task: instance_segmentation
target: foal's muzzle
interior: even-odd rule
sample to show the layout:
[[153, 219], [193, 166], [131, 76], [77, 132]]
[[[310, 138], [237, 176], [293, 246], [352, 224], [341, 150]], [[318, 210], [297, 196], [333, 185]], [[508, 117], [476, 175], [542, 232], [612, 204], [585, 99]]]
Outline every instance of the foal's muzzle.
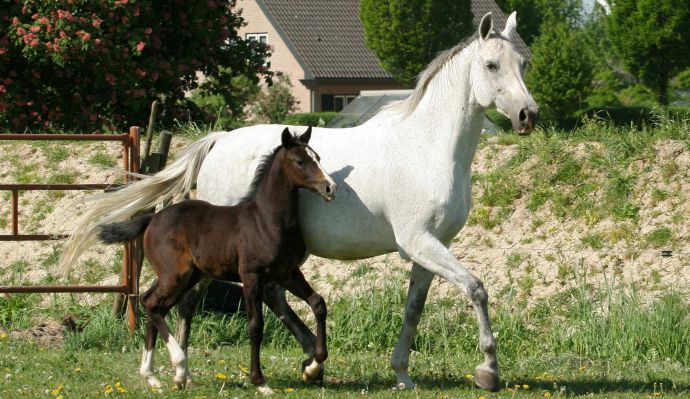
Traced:
[[323, 183], [319, 184], [316, 191], [320, 195], [321, 195], [324, 200], [329, 201], [333, 200], [335, 197], [337, 189], [337, 184], [332, 181], [324, 181]]

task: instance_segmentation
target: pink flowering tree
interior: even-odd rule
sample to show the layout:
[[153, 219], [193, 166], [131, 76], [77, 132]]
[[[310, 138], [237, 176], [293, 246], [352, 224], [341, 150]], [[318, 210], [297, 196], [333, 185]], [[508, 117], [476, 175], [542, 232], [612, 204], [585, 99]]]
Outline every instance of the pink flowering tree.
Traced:
[[[262, 77], [270, 79], [271, 74], [264, 65], [269, 53], [266, 47], [248, 42], [237, 36], [237, 29], [244, 23], [232, 0], [171, 0], [164, 2], [149, 0], [11, 0], [0, 2], [0, 126], [14, 130], [55, 128], [91, 131], [106, 127], [124, 128], [128, 125], [145, 123], [151, 101], [158, 98], [169, 116], [183, 119], [188, 111], [184, 93], [199, 86], [197, 71], [217, 82], [220, 77], [245, 76], [256, 82]], [[222, 91], [230, 88], [216, 84], [210, 90]]]

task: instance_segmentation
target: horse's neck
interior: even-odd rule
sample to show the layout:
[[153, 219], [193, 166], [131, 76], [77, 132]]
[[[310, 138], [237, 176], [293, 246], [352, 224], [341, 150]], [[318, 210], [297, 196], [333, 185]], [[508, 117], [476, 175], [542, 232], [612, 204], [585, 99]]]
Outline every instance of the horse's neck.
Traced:
[[468, 172], [478, 145], [483, 122], [485, 114], [485, 110], [474, 102], [470, 78], [471, 57], [475, 48], [468, 48], [447, 62], [432, 79], [429, 83], [425, 95], [416, 108], [408, 118], [418, 125], [417, 134], [424, 135], [424, 140], [431, 145], [430, 151], [434, 151], [436, 157], [440, 156], [445, 158], [454, 165], [456, 170]]
[[282, 170], [280, 156], [276, 156], [264, 178], [259, 185], [254, 200], [262, 215], [268, 223], [274, 223], [281, 227], [289, 227], [296, 223], [297, 219], [297, 211], [298, 199], [297, 190], [288, 180]]

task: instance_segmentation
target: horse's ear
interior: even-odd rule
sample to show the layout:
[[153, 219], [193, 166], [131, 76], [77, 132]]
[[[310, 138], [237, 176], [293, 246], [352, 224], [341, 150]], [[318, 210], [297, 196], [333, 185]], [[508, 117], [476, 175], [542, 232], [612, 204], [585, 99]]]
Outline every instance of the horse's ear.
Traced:
[[490, 12], [484, 15], [479, 25], [479, 31], [478, 29], [479, 36], [482, 40], [486, 40], [491, 32], [493, 28], [492, 13]]
[[510, 15], [507, 20], [506, 25], [502, 33], [502, 37], [503, 36], [509, 40], [513, 39], [515, 35], [517, 26], [516, 17], [516, 13], [515, 11], [510, 14]]
[[293, 136], [290, 132], [288, 128], [286, 127], [283, 131], [281, 135], [281, 142], [283, 147], [287, 149], [294, 145], [295, 140]]
[[311, 137], [312, 128], [310, 125], [305, 132], [298, 137], [298, 140], [305, 143], [308, 143]]

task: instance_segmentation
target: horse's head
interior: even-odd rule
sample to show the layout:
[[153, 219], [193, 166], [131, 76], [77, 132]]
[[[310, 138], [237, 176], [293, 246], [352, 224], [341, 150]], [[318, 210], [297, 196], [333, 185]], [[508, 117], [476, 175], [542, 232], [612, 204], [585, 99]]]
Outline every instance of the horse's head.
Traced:
[[283, 158], [283, 170], [287, 178], [295, 187], [306, 188], [320, 195], [327, 201], [334, 199], [336, 193], [337, 185], [333, 180], [323, 169], [320, 164], [320, 156], [308, 145], [311, 135], [311, 126], [302, 134], [298, 136], [293, 136], [287, 127], [282, 132], [281, 138], [282, 146], [285, 150], [285, 154]]
[[514, 11], [508, 18], [505, 29], [499, 34], [493, 31], [493, 25], [491, 13], [487, 13], [482, 19], [478, 31], [478, 52], [472, 66], [471, 75], [475, 101], [485, 108], [495, 106], [497, 110], [511, 120], [513, 128], [520, 134], [528, 134], [533, 130], [538, 114], [538, 107], [524, 83], [523, 76], [526, 61], [518, 52], [512, 41], [516, 34], [516, 14]]

